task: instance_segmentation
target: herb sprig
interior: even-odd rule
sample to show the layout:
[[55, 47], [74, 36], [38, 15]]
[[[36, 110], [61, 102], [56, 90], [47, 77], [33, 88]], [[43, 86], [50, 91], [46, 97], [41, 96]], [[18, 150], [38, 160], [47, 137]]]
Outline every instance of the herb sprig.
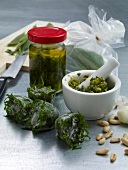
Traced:
[[[24, 51], [28, 50], [30, 43], [30, 41], [29, 41], [26, 33], [21, 33], [21, 34], [14, 38], [7, 46], [10, 47], [15, 47], [15, 49], [14, 50], [8, 49], [5, 51], [11, 55], [15, 55], [17, 57], [18, 56]], [[35, 25], [34, 27], [36, 27]]]

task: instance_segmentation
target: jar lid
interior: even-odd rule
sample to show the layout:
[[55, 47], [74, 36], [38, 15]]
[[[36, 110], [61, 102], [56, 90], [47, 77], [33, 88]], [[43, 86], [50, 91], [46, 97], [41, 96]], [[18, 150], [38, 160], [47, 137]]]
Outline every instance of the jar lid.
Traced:
[[57, 43], [61, 42], [65, 40], [67, 36], [67, 32], [64, 29], [56, 27], [35, 27], [37, 28], [33, 28], [28, 31], [28, 39], [33, 42], [43, 44]]

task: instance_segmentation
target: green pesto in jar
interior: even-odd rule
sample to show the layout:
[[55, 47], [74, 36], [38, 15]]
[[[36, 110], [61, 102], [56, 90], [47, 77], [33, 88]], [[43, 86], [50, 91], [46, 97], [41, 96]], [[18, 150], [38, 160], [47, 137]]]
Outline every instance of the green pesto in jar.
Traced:
[[[56, 38], [58, 36], [58, 32], [57, 31], [60, 31], [60, 27], [56, 32], [56, 30], [54, 30], [54, 27], [39, 27], [43, 29], [40, 30], [45, 30], [42, 37], [42, 31], [41, 33], [39, 32], [41, 34], [42, 38], [38, 37], [35, 39], [31, 39], [34, 37], [35, 38], [33, 32], [32, 31], [32, 36], [29, 35], [28, 37], [33, 43], [30, 44], [29, 49], [29, 61], [30, 81], [30, 86], [42, 84], [45, 86], [51, 86], [51, 88], [56, 90], [56, 92], [57, 92], [61, 91], [62, 87], [62, 79], [64, 76], [66, 72], [66, 51], [65, 46], [62, 40], [66, 39], [65, 38], [64, 35], [58, 39]], [[37, 28], [33, 30], [38, 32], [38, 28]], [[55, 35], [53, 33], [57, 34], [57, 36], [55, 38]], [[60, 36], [63, 33], [59, 33]], [[50, 30], [51, 32], [48, 31]], [[45, 36], [43, 35], [46, 34]]]

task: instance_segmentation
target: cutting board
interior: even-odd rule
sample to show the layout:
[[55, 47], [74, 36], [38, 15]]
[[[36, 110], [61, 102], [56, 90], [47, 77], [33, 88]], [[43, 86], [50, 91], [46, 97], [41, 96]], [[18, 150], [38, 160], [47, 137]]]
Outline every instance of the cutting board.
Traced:
[[[1, 40], [0, 41], [0, 74], [3, 71], [15, 60], [15, 56], [9, 55], [11, 54], [6, 53], [6, 50], [9, 49], [13, 50], [16, 48], [14, 47], [7, 47], [7, 44], [12, 41], [15, 37], [24, 32], [26, 32], [34, 26], [34, 25], [39, 26], [46, 26], [48, 23], [48, 21], [36, 21], [32, 23], [31, 23], [23, 28], [22, 28], [19, 30], [15, 32], [10, 35], [9, 35]], [[24, 63], [22, 68], [21, 69], [25, 71], [29, 71], [29, 58], [28, 55]], [[63, 27], [64, 24], [60, 23], [51, 22], [53, 25], [59, 27]]]

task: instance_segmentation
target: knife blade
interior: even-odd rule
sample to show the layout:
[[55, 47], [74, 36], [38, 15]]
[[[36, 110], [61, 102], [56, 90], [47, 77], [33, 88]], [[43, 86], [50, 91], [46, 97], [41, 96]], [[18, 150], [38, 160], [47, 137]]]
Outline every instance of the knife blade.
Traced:
[[27, 53], [23, 53], [17, 57], [9, 67], [0, 77], [0, 96], [1, 96], [4, 90], [8, 79], [14, 79], [16, 77], [20, 70], [25, 60], [27, 55], [25, 54]]

